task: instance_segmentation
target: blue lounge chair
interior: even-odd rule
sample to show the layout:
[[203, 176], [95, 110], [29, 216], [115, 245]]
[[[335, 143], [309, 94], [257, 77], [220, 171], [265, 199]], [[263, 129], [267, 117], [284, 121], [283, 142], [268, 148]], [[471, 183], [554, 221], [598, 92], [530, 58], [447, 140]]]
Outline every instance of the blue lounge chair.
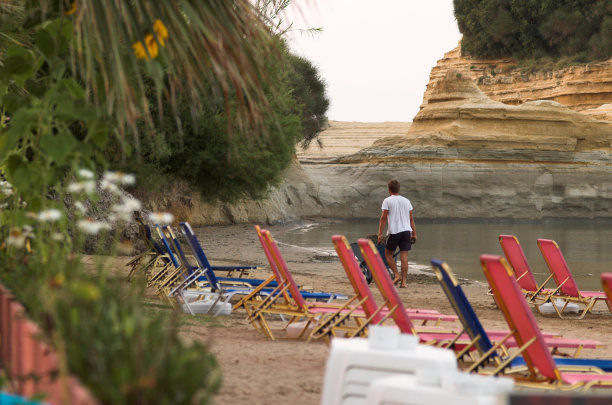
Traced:
[[[180, 226], [182, 231], [188, 240], [193, 251], [193, 253], [200, 266], [210, 268], [210, 264], [207, 259], [200, 244], [191, 227], [187, 222], [180, 222]], [[348, 297], [344, 294], [321, 292], [314, 292], [300, 291], [302, 296], [306, 299], [322, 301], [330, 301], [334, 299], [347, 299]], [[219, 282], [219, 278], [213, 272], [209, 272], [213, 278]], [[277, 280], [270, 282], [277, 286]], [[238, 279], [244, 282], [251, 279]]]
[[148, 224], [145, 223], [141, 216], [137, 212], [136, 221], [139, 226], [139, 231], [141, 238], [147, 246], [147, 250], [133, 258], [125, 265], [131, 268], [127, 277], [128, 282], [132, 279], [133, 274], [137, 271], [141, 271], [147, 274], [153, 269], [160, 267], [162, 270], [170, 264], [170, 260], [164, 252], [162, 248], [152, 236], [151, 229]]
[[[480, 354], [480, 358], [469, 367], [468, 371], [475, 371], [488, 364], [499, 366], [504, 363], [505, 359], [497, 353], [503, 341], [494, 345], [490, 338], [489, 333], [485, 330], [449, 266], [440, 260], [434, 259], [431, 262], [437, 277], [442, 287], [465, 330], [472, 340], [473, 346]], [[612, 360], [573, 358], [562, 358], [554, 357], [556, 363], [561, 369], [565, 366], [595, 367], [607, 371], [612, 371]], [[523, 357], [516, 357], [505, 366], [509, 370], [523, 368], [526, 364]], [[549, 348], [556, 338], [550, 338], [545, 341]], [[471, 348], [467, 346], [465, 354]], [[560, 344], [564, 339], [559, 339]]]
[[[181, 245], [171, 228], [167, 225], [163, 227], [163, 231], [156, 225], [161, 240], [166, 249], [167, 253], [176, 267], [181, 266], [175, 255], [181, 256], [182, 261], [188, 263], [187, 256], [185, 255]], [[276, 281], [257, 279], [242, 277], [220, 277], [215, 274], [219, 282], [223, 284], [238, 285], [248, 287], [256, 287], [265, 282], [267, 283], [268, 287], [276, 287]], [[218, 270], [252, 270], [258, 268], [255, 266], [211, 266], [202, 248], [201, 250], [202, 261], [212, 273]], [[189, 266], [187, 269], [187, 274], [191, 275], [196, 266]], [[206, 279], [201, 279], [197, 281], [206, 281]]]

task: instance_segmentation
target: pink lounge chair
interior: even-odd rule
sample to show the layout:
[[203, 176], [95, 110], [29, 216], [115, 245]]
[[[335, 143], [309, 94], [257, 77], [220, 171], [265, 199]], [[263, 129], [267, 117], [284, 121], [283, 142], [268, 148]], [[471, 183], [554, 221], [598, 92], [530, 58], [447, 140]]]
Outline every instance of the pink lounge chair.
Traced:
[[[408, 315], [388, 273], [375, 246], [369, 240], [361, 239], [357, 241], [368, 266], [373, 275], [374, 280], [390, 312], [393, 319], [403, 333], [409, 333], [418, 335], [422, 342], [435, 343], [444, 346], [453, 346], [455, 350], [462, 350], [472, 339], [466, 334], [460, 334], [432, 332], [420, 332], [416, 330]], [[570, 339], [547, 336], [544, 343], [551, 349], [552, 353], [563, 354], [559, 349], [574, 349], [572, 356], [577, 356], [582, 349], [593, 349], [601, 346], [601, 342], [587, 339]], [[501, 341], [507, 335], [507, 331], [493, 331], [489, 336], [495, 342]], [[517, 342], [511, 337], [504, 341], [505, 348], [517, 347]]]
[[603, 273], [602, 275], [601, 273], [601, 278], [604, 291], [606, 293], [608, 301], [612, 301], [612, 273]]
[[[548, 281], [552, 278], [552, 274], [548, 277], [542, 285], [538, 286], [527, 260], [523, 250], [516, 236], [512, 235], [499, 235], [499, 242], [505, 255], [506, 259], [514, 270], [518, 283], [523, 290], [526, 297], [531, 303], [544, 302], [547, 296], [554, 292], [554, 290], [544, 288]], [[539, 309], [539, 304], [535, 306]]]
[[[361, 329], [355, 332], [352, 336], [360, 334], [371, 324], [380, 324], [390, 315], [389, 310], [386, 306], [379, 306], [376, 301], [369, 287], [358, 262], [350, 245], [344, 236], [338, 235], [332, 235], [332, 241], [336, 251], [351, 284], [356, 294], [359, 298], [363, 311], [367, 320]], [[438, 325], [440, 321], [455, 321], [458, 317], [441, 314], [437, 310], [421, 309], [413, 309], [409, 308], [405, 310], [412, 321], [422, 321], [424, 326], [427, 321], [435, 321]]]
[[[612, 311], [612, 303], [603, 291], [584, 291], [580, 290], [558, 245], [555, 241], [546, 239], [538, 239], [537, 242], [542, 255], [558, 287], [553, 294], [548, 295], [546, 301], [550, 302], [560, 318], [567, 318], [563, 313], [568, 304], [573, 303], [584, 306], [584, 310], [578, 315], [578, 319], [582, 319], [587, 313], [591, 312], [597, 301], [603, 300], [607, 305], [611, 313]], [[560, 309], [557, 300], [561, 300], [563, 304]]]
[[[258, 236], [267, 257], [270, 261], [271, 267], [277, 270], [275, 274], [278, 278], [278, 288], [261, 300], [252, 299], [244, 304], [250, 322], [259, 330], [274, 341], [275, 336], [267, 320], [266, 315], [274, 314], [289, 318], [289, 323], [283, 328], [286, 329], [300, 319], [306, 320], [300, 327], [295, 337], [298, 339], [304, 337], [310, 330], [312, 325], [324, 325], [332, 322], [342, 315], [356, 325], [342, 326], [349, 330], [353, 330], [360, 327], [364, 317], [363, 312], [359, 313], [360, 307], [355, 304], [358, 297], [352, 297], [343, 304], [316, 302], [307, 301], [299, 288], [269, 231], [256, 227]], [[338, 333], [341, 327], [325, 329], [325, 333], [320, 333], [312, 338], [324, 338], [327, 342]]]
[[[515, 376], [517, 384], [531, 386], [539, 388], [564, 389], [588, 389], [592, 387], [605, 387], [612, 388], [612, 373], [593, 373], [589, 367], [573, 367], [574, 372], [561, 371], [555, 362], [546, 344], [545, 340], [527, 303], [524, 299], [520, 288], [513, 274], [512, 270], [504, 259], [499, 256], [489, 255], [482, 255], [480, 259], [483, 271], [496, 297], [505, 318], [520, 348], [508, 361], [521, 354], [524, 358], [527, 368], [527, 372], [521, 376]], [[496, 372], [501, 371], [501, 365]]]
[[[388, 309], [390, 315], [401, 332], [418, 336], [421, 342], [434, 343], [445, 346], [454, 345], [459, 339], [458, 334], [449, 333], [418, 333], [413, 324], [396, 290], [377, 249], [371, 241], [367, 239], [359, 239], [358, 242], [363, 256], [377, 286], [385, 301], [385, 305]], [[469, 342], [469, 338], [465, 339]]]

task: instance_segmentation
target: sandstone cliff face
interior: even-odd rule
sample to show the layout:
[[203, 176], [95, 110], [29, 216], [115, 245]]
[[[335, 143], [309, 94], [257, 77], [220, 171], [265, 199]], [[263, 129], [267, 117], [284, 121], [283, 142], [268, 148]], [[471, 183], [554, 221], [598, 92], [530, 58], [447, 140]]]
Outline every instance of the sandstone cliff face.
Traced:
[[[593, 100], [603, 100], [605, 94], [612, 94], [612, 82], [600, 81], [596, 87], [586, 80], [574, 96], [570, 97], [570, 78], [576, 82], [578, 74], [589, 76], [587, 71], [568, 70], [563, 76], [566, 85], [553, 96], [550, 90], [526, 80], [520, 97], [510, 98], [510, 91], [502, 91], [505, 79], [490, 86], [497, 89], [490, 98], [487, 88], [477, 87], [474, 81], [474, 69], [465, 71], [463, 61], [453, 58], [460, 70], [434, 67], [423, 105], [412, 123], [374, 124], [332, 122], [333, 131], [323, 134], [323, 143], [332, 146], [324, 151], [302, 152], [286, 173], [284, 182], [271, 191], [270, 198], [262, 202], [246, 201], [232, 205], [204, 203], [191, 191], [165, 193], [161, 196], [145, 198], [152, 209], [169, 210], [179, 219], [189, 221], [195, 226], [217, 223], [247, 222], [272, 223], [296, 220], [306, 216], [326, 216], [342, 218], [377, 218], [380, 214], [380, 204], [387, 195], [386, 183], [396, 177], [402, 185], [401, 192], [412, 200], [417, 218], [496, 218], [535, 219], [551, 217], [612, 218], [612, 122], [594, 119], [608, 117], [610, 106], [596, 104]], [[572, 110], [554, 100], [573, 100]], [[603, 67], [599, 72], [600, 78], [609, 74]], [[530, 100], [544, 95], [549, 100]]]
[[219, 202], [210, 202], [204, 201], [196, 190], [184, 183], [174, 183], [172, 190], [166, 190], [162, 193], [144, 193], [135, 195], [143, 201], [146, 209], [152, 211], [164, 211], [171, 212], [177, 220], [189, 222], [193, 226], [199, 226], [211, 224], [225, 224], [250, 222], [263, 224], [280, 223], [298, 220], [303, 217], [316, 214], [321, 208], [321, 203], [317, 198], [316, 185], [310, 180], [309, 176], [296, 160], [287, 169], [284, 174], [284, 180], [279, 186], [272, 188], [268, 198], [261, 201], [245, 200], [231, 204]]
[[[402, 192], [411, 197], [421, 216], [462, 218], [475, 217], [521, 218], [574, 217], [592, 218], [612, 216], [612, 178], [610, 174], [612, 131], [612, 123], [596, 120], [551, 101], [527, 102], [519, 106], [507, 105], [492, 100], [476, 87], [470, 78], [457, 71], [449, 70], [445, 77], [438, 79], [431, 88], [427, 103], [417, 115], [407, 135], [380, 139], [358, 153], [338, 159], [339, 166], [314, 169], [320, 173], [313, 177], [340, 177], [340, 171], [351, 174], [351, 179], [344, 182], [361, 191], [366, 201], [374, 196], [368, 190], [374, 190], [379, 200], [384, 197], [386, 180], [394, 176], [403, 184]], [[363, 202], [352, 204], [350, 211], [356, 213], [371, 210], [380, 203], [374, 200], [367, 204]], [[358, 187], [360, 179], [367, 181], [366, 185]], [[337, 175], [323, 175], [324, 170]]]
[[[510, 59], [479, 60], [461, 56], [461, 50], [459, 46], [445, 54], [431, 71], [429, 84], [425, 93], [423, 105], [427, 104], [434, 83], [445, 76], [449, 69], [458, 70], [469, 76], [487, 96], [493, 100], [502, 102], [506, 104], [517, 105], [528, 101], [541, 100], [550, 100], [558, 102], [576, 111], [583, 111], [595, 109], [604, 104], [612, 104], [612, 59], [602, 62], [579, 66], [574, 66], [554, 71], [529, 74], [522, 74], [517, 69], [513, 69], [515, 62]], [[595, 116], [600, 119], [609, 119], [610, 115]]]

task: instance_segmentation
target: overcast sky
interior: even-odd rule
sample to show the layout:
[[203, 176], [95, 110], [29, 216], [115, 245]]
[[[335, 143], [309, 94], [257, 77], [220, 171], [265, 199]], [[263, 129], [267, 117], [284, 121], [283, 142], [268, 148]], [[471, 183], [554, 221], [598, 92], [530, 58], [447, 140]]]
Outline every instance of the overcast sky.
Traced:
[[[327, 84], [328, 95], [331, 101], [328, 118], [332, 120], [369, 122], [392, 121], [411, 121], [419, 109], [431, 69], [444, 54], [457, 46], [460, 36], [454, 16], [452, 0], [309, 0], [293, 0], [287, 19], [294, 21], [294, 30], [288, 34], [293, 52], [306, 57], [316, 65]], [[299, 34], [297, 29], [306, 27], [322, 27], [324, 32], [312, 36]]]

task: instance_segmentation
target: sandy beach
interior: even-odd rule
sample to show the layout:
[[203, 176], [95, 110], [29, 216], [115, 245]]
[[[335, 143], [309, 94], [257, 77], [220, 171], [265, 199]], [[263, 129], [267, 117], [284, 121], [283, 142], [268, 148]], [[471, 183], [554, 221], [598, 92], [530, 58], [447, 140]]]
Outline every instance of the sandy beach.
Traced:
[[[222, 371], [223, 385], [214, 403], [251, 404], [291, 403], [296, 404], [319, 404], [322, 388], [326, 361], [329, 349], [323, 341], [311, 342], [279, 339], [273, 342], [256, 330], [247, 322], [243, 311], [237, 311], [228, 316], [222, 316], [212, 319], [201, 315], [185, 321], [182, 331], [184, 338], [206, 342], [219, 363]], [[252, 275], [257, 278], [265, 278], [271, 273], [252, 224], [210, 226], [196, 230], [212, 265], [235, 264], [253, 264], [259, 267]], [[282, 245], [280, 249], [298, 283], [318, 291], [330, 291], [352, 294], [352, 289], [337, 258], [318, 255], [305, 249]], [[535, 313], [536, 319], [543, 330], [561, 334], [565, 337], [595, 339], [605, 343], [605, 348], [583, 351], [581, 357], [612, 358], [612, 318], [604, 304], [598, 304], [594, 315], [589, 315], [583, 320], [561, 320], [555, 316], [546, 316]], [[408, 288], [398, 290], [406, 307], [435, 309], [445, 314], [454, 314], [434, 276], [424, 275], [409, 275]], [[507, 329], [501, 313], [495, 306], [491, 297], [486, 294], [487, 286], [481, 282], [462, 281], [463, 289], [486, 328]], [[273, 235], [281, 235], [289, 228], [284, 225], [266, 226]], [[372, 283], [372, 288], [377, 298], [381, 297]]]

